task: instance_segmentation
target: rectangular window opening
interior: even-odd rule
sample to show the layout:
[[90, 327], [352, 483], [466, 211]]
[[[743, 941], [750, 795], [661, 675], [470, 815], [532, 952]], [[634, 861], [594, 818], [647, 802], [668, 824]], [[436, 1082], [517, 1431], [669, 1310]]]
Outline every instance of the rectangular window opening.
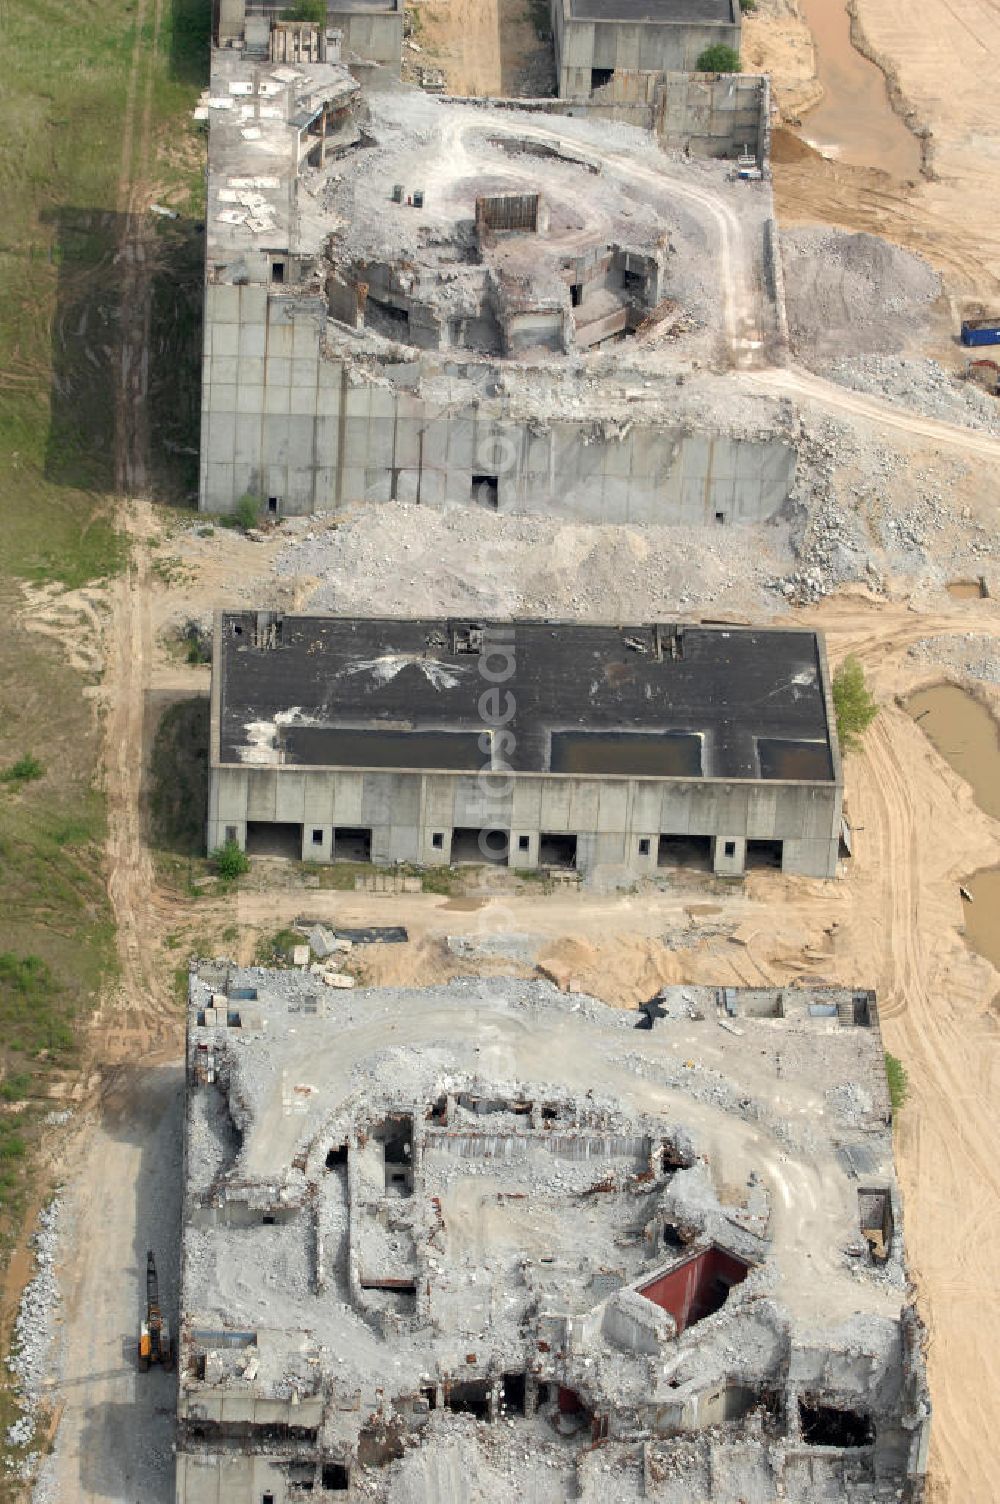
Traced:
[[325, 1166], [328, 1170], [341, 1166], [346, 1166], [348, 1161], [348, 1146], [346, 1142], [345, 1144], [331, 1147], [328, 1151], [325, 1158]]
[[722, 511], [715, 511], [715, 522], [718, 524], [724, 524], [726, 520], [726, 514]]
[[639, 856], [649, 856], [651, 844], [649, 838], [641, 838], [638, 844]]
[[736, 842], [728, 840], [724, 842], [724, 855], [728, 858], [734, 858], [736, 854]]
[[578, 307], [582, 304], [583, 289], [582, 284], [578, 283], [570, 284], [571, 306]]
[[613, 80], [615, 70], [612, 68], [595, 68], [591, 68], [591, 89], [595, 90], [605, 86]]
[[335, 832], [333, 846], [333, 855], [335, 860], [358, 862], [371, 862], [372, 833], [370, 828], [338, 827]]
[[284, 283], [285, 277], [285, 263], [276, 261], [272, 265], [272, 282], [279, 285]]
[[311, 836], [312, 844], [315, 845], [322, 845], [324, 837], [324, 831], [320, 828], [313, 828]]
[[227, 825], [225, 831], [225, 839], [227, 843], [235, 843], [238, 838], [237, 827], [234, 825]]
[[432, 835], [432, 847], [437, 850], [443, 849], [444, 843], [444, 832], [434, 832]]
[[539, 839], [539, 865], [571, 870], [575, 869], [577, 865], [577, 836], [558, 833], [542, 833]]
[[323, 1488], [329, 1491], [347, 1491], [350, 1485], [349, 1470], [345, 1464], [333, 1462], [323, 1462], [321, 1473], [321, 1483]]
[[527, 852], [530, 848], [530, 837], [526, 835], [521, 835], [518, 839], [518, 850], [521, 852]]
[[496, 475], [473, 474], [471, 482], [471, 498], [473, 503], [491, 510], [498, 510], [499, 498], [499, 479]]
[[875, 1428], [872, 1418], [864, 1413], [836, 1408], [799, 1398], [799, 1411], [803, 1440], [808, 1444], [822, 1447], [853, 1448], [869, 1446], [875, 1442]]
[[267, 500], [267, 509], [270, 514], [277, 514], [279, 507], [279, 498], [276, 496], [269, 496]]

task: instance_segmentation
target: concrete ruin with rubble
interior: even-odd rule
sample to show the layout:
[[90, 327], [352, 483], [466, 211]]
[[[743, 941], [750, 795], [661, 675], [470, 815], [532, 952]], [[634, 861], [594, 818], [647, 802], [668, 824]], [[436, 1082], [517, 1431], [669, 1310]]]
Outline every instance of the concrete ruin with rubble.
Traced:
[[[213, 50], [211, 87], [201, 109], [209, 135], [200, 507], [228, 512], [246, 495], [277, 517], [387, 500], [561, 515], [594, 522], [761, 523], [786, 504], [795, 480], [797, 423], [787, 404], [753, 393], [706, 394], [699, 372], [783, 347], [786, 335], [770, 183], [735, 182], [730, 163], [689, 160], [659, 143], [729, 155], [739, 139], [765, 152], [767, 105], [756, 80], [713, 81], [680, 74], [656, 100], [579, 108], [570, 101], [494, 102], [428, 97], [384, 69], [351, 65], [341, 33], [257, 16], [259, 36], [246, 13], [243, 36]], [[719, 293], [711, 252], [720, 215], [740, 221], [739, 276], [752, 293], [753, 311], [736, 314]]]
[[214, 640], [207, 849], [235, 841], [242, 849], [325, 862], [338, 859], [432, 866], [490, 862], [525, 870], [568, 869], [601, 881], [654, 876], [662, 868], [690, 864], [733, 877], [758, 864], [816, 877], [835, 876], [841, 835], [843, 781], [823, 642], [815, 632], [683, 624], [607, 625], [521, 620], [512, 622], [304, 616], [244, 611], [218, 615]]
[[272, 971], [197, 964], [189, 985], [177, 1504], [289, 1504], [305, 1496], [443, 1504], [475, 1497], [485, 1501], [738, 1500], [855, 1504], [922, 1499], [930, 1423], [920, 1324], [908, 1291], [886, 1079], [874, 994], [845, 988], [735, 989], [671, 986], [635, 1013], [533, 981], [468, 979], [418, 992], [329, 990], [308, 969]]

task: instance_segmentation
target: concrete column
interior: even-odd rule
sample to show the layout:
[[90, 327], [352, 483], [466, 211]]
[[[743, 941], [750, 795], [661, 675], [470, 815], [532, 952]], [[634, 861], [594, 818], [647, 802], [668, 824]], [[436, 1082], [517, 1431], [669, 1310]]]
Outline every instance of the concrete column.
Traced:
[[320, 120], [320, 167], [325, 164], [326, 150], [327, 110], [324, 106]]
[[745, 870], [746, 837], [733, 836], [719, 836], [713, 838], [712, 849], [713, 870], [716, 875], [731, 876], [742, 876]]

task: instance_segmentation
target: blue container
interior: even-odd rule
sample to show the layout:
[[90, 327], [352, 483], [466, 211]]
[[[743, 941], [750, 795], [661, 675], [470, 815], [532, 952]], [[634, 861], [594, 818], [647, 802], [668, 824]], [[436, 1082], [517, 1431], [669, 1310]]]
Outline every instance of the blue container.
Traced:
[[961, 327], [961, 340], [964, 346], [983, 346], [1000, 344], [1000, 319], [989, 319], [982, 318], [963, 321]]

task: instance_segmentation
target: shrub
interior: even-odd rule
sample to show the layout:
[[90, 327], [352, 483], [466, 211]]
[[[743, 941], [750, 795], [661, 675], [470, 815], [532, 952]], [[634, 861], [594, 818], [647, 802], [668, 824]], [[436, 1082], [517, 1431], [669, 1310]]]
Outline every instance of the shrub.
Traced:
[[224, 845], [218, 848], [209, 855], [214, 864], [219, 876], [227, 880], [234, 880], [250, 870], [250, 861], [246, 854], [235, 841], [227, 841]]
[[740, 0], [740, 8], [742, 13], [752, 13], [756, 11], [757, 7], [756, 0]]
[[239, 498], [233, 513], [236, 524], [242, 531], [246, 532], [255, 527], [259, 517], [261, 507], [260, 500], [247, 492]]
[[11, 784], [19, 784], [39, 779], [44, 775], [45, 769], [41, 762], [31, 754], [25, 754], [14, 763], [0, 772], [0, 782]]
[[696, 71], [708, 73], [738, 73], [741, 66], [739, 54], [727, 45], [719, 43], [706, 48], [699, 56], [696, 63]]
[[860, 736], [873, 721], [878, 712], [877, 704], [867, 688], [861, 663], [851, 654], [844, 661], [833, 677], [832, 686], [838, 736], [843, 752], [856, 748]]
[[901, 1061], [889, 1053], [885, 1051], [885, 1067], [891, 1104], [894, 1114], [902, 1107], [906, 1099], [908, 1091], [908, 1079], [906, 1070]]
[[326, 0], [296, 0], [296, 4], [282, 12], [282, 19], [292, 21], [309, 22], [318, 26], [326, 24], [327, 12]]

